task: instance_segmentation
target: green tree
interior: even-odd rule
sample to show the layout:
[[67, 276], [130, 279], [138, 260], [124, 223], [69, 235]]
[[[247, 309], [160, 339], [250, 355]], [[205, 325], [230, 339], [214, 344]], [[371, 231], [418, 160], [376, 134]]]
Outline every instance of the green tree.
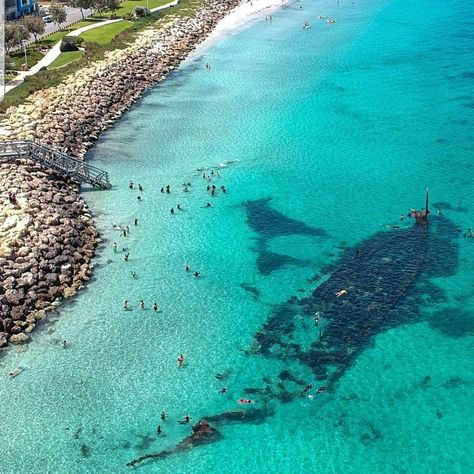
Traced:
[[56, 23], [59, 27], [61, 30], [61, 24], [65, 22], [67, 19], [67, 15], [65, 7], [61, 5], [56, 4], [49, 6], [49, 14], [52, 18], [54, 23]]
[[69, 4], [71, 7], [78, 8], [80, 9], [83, 20], [84, 19], [84, 15], [83, 10], [86, 9], [90, 9], [94, 7], [94, 0], [70, 0]]
[[45, 33], [45, 27], [44, 23], [40, 17], [33, 15], [25, 15], [21, 21], [22, 25], [26, 28], [29, 33], [33, 34], [36, 42], [38, 39], [38, 35]]
[[27, 41], [30, 36], [30, 34], [26, 28], [18, 22], [11, 22], [5, 24], [4, 30], [5, 40], [5, 50], [8, 55], [11, 50], [16, 47], [22, 45], [23, 41]]
[[112, 12], [112, 14], [119, 8], [120, 4], [120, 0], [105, 0], [106, 8], [108, 10]]

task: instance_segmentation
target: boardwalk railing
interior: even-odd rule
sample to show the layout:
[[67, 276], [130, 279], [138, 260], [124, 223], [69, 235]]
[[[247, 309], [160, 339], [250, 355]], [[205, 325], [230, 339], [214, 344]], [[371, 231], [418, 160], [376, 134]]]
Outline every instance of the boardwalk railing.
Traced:
[[23, 157], [27, 158], [48, 168], [70, 177], [80, 182], [91, 184], [92, 186], [107, 189], [111, 188], [107, 172], [78, 159], [57, 151], [47, 146], [31, 141], [4, 141], [0, 143], [0, 158], [4, 157], [8, 158]]

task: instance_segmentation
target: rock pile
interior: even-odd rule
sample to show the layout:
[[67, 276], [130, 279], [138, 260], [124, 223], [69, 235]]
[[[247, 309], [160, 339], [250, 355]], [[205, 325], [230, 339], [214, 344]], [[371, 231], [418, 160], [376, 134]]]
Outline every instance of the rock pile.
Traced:
[[[13, 343], [21, 343], [27, 340], [37, 321], [45, 317], [46, 311], [55, 307], [61, 299], [71, 296], [89, 279], [91, 271], [90, 262], [99, 239], [87, 207], [79, 196], [79, 186], [71, 181], [22, 160], [0, 162], [0, 276], [0, 347]], [[38, 140], [76, 157], [83, 157], [102, 131], [108, 127], [152, 85], [162, 80], [209, 34], [220, 19], [238, 4], [239, 0], [210, 0], [193, 18], [176, 18], [157, 28], [146, 29], [128, 48], [110, 52], [104, 59], [82, 69], [57, 86], [34, 94], [23, 104], [7, 112], [8, 119], [0, 124], [5, 138]], [[10, 203], [8, 191], [16, 196], [17, 204]]]

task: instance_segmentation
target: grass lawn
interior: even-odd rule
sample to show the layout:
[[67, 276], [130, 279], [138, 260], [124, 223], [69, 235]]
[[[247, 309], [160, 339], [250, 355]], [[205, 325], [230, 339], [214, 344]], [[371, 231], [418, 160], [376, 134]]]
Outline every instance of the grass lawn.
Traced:
[[57, 69], [66, 65], [72, 62], [76, 61], [82, 57], [84, 53], [83, 51], [73, 51], [69, 52], [63, 52], [48, 66], [48, 70], [52, 70]]
[[58, 31], [46, 37], [39, 40], [42, 44], [52, 47], [65, 36], [66, 36], [71, 32], [79, 28], [85, 27], [97, 22], [97, 20], [91, 19], [81, 21], [72, 25], [68, 28]]
[[111, 42], [115, 36], [124, 31], [132, 27], [133, 23], [125, 20], [87, 31], [80, 35], [85, 41], [90, 43], [107, 44]]
[[[10, 69], [17, 70], [21, 70], [21, 66], [25, 63], [25, 56], [23, 50], [20, 50], [10, 56], [11, 62]], [[27, 62], [29, 68], [33, 66], [40, 60], [45, 56], [41, 52], [32, 50], [31, 48], [27, 48]]]

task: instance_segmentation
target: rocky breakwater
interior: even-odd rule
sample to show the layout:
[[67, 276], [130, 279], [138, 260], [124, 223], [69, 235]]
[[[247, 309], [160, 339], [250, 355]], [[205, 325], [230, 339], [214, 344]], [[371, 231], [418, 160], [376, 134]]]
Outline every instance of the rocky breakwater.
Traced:
[[[0, 227], [0, 347], [13, 343], [25, 342], [39, 320], [45, 317], [47, 311], [57, 306], [62, 299], [71, 296], [90, 278], [91, 260], [99, 238], [86, 205], [80, 198], [78, 184], [23, 160], [11, 161], [0, 160]], [[83, 157], [102, 131], [108, 127], [152, 85], [162, 80], [211, 32], [218, 21], [239, 4], [239, 0], [211, 0], [192, 17], [163, 20], [140, 34], [127, 49], [110, 51], [104, 59], [82, 69], [57, 86], [35, 93], [23, 104], [7, 111], [7, 119], [0, 123], [1, 134], [6, 139], [28, 139], [37, 140], [77, 157]], [[8, 192], [15, 196], [16, 202], [12, 203]]]
[[0, 190], [8, 189], [15, 197], [13, 203], [6, 192], [2, 192], [0, 199], [3, 214], [7, 216], [0, 227], [0, 238], [2, 245], [0, 255], [0, 347], [6, 346], [8, 342], [19, 343], [27, 341], [37, 322], [45, 317], [46, 311], [55, 307], [61, 299], [71, 296], [89, 279], [91, 271], [90, 264], [98, 238], [94, 225], [84, 203], [80, 198], [78, 186], [24, 161], [20, 160], [14, 162], [0, 162]]

